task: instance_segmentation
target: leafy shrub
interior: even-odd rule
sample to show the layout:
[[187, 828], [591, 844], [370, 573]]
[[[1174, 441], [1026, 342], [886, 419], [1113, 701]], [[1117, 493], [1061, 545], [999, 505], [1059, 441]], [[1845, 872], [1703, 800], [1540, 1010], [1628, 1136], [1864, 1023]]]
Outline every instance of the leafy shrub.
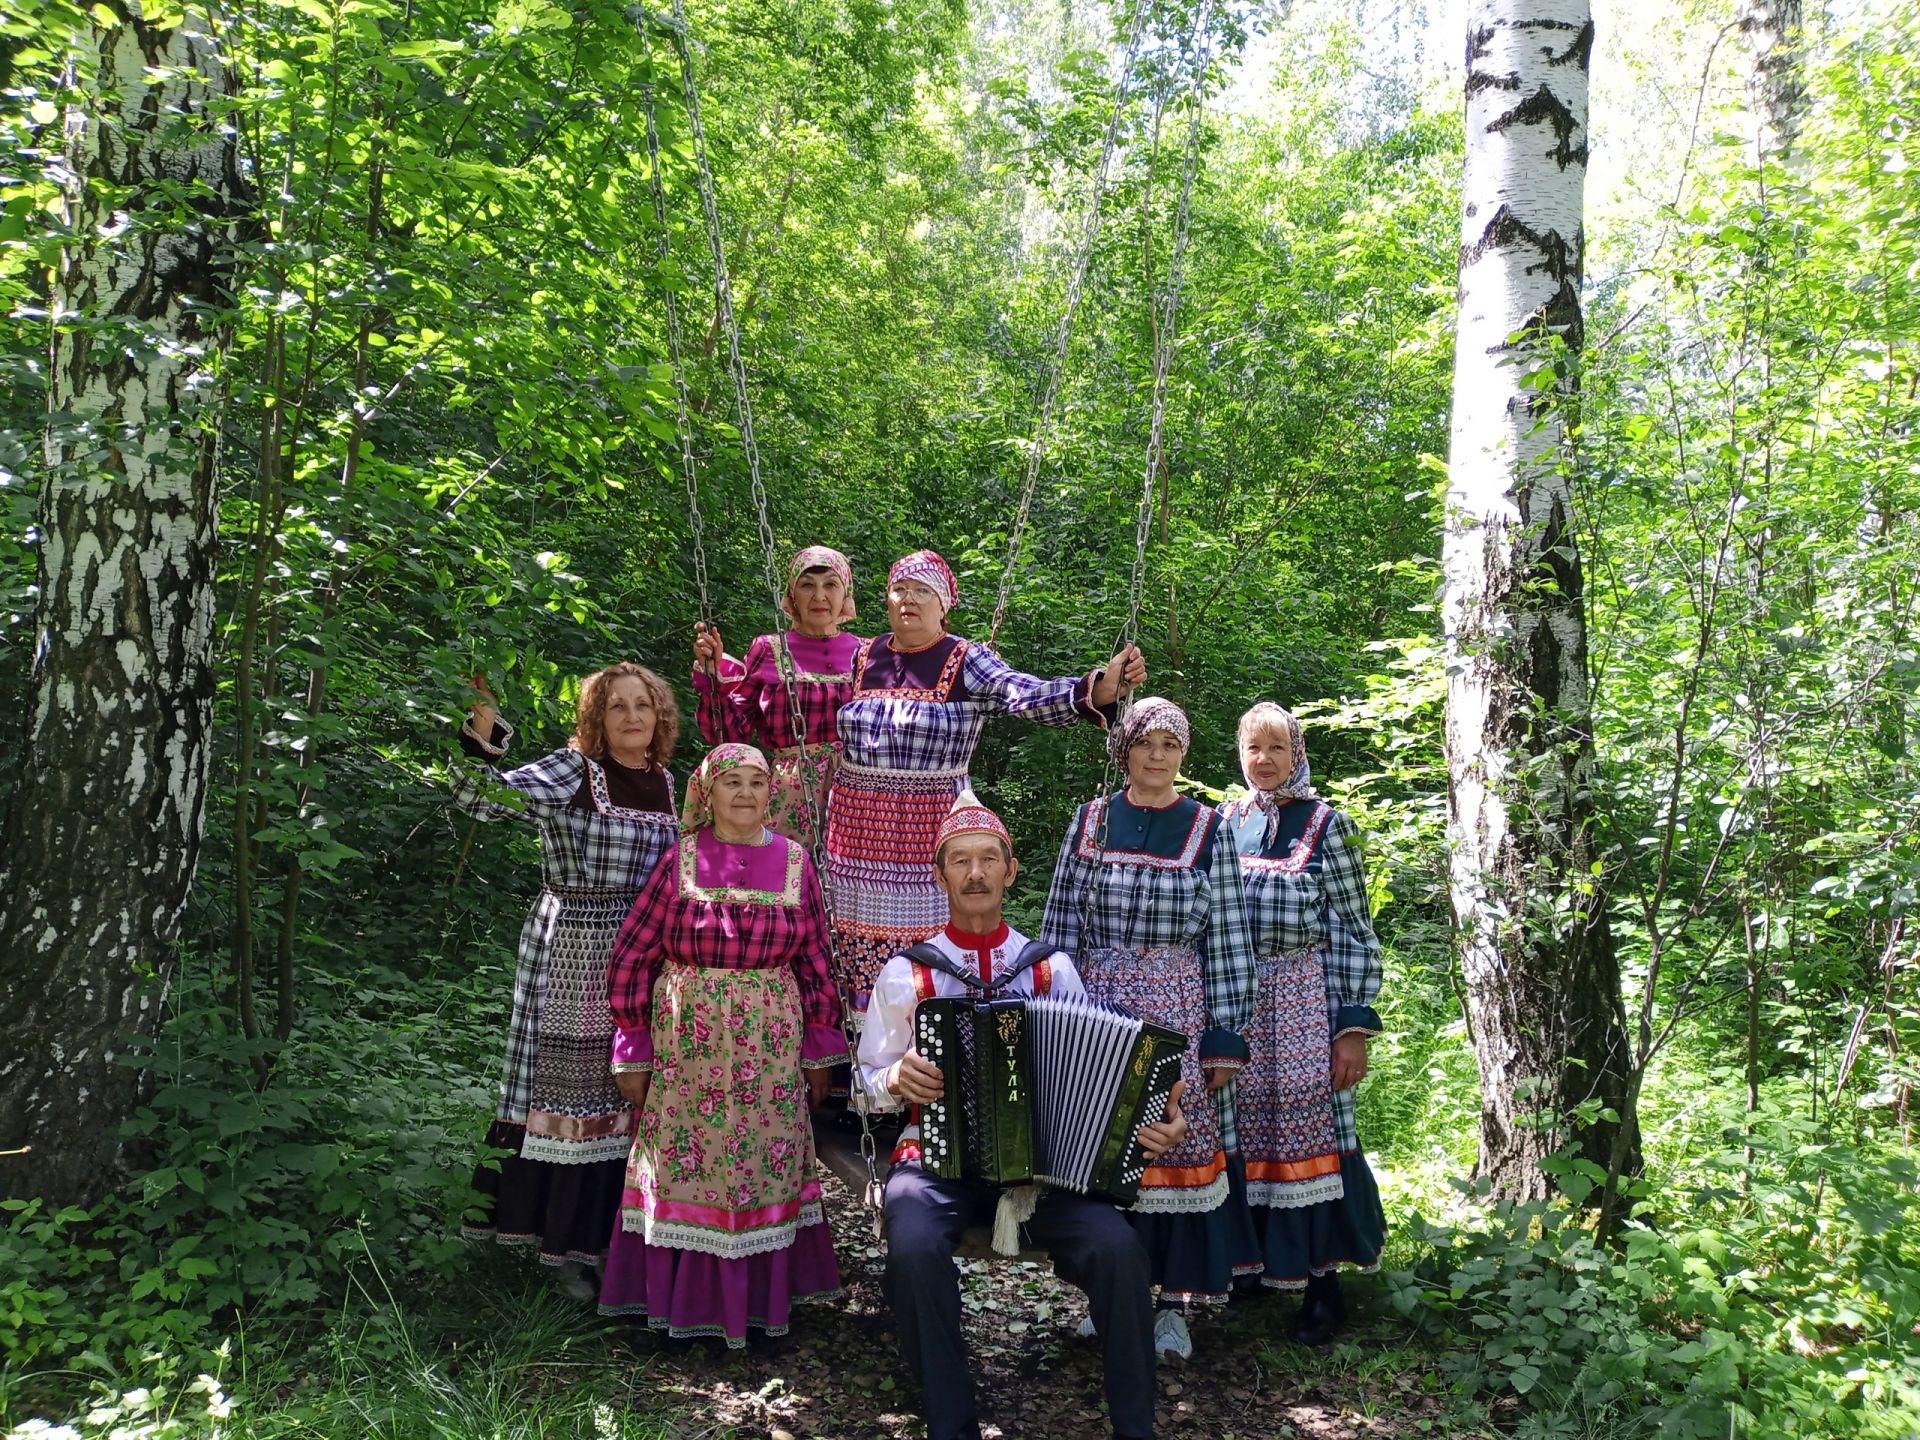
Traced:
[[[152, 1348], [204, 1354], [210, 1331], [232, 1314], [297, 1313], [333, 1291], [357, 1258], [376, 1256], [385, 1274], [400, 1279], [444, 1270], [460, 1246], [456, 1235], [491, 1089], [475, 1072], [497, 1049], [497, 1019], [483, 997], [502, 978], [495, 969], [477, 968], [451, 985], [369, 967], [345, 979], [316, 976], [309, 981], [308, 1021], [283, 1052], [267, 1086], [255, 1084], [248, 1046], [232, 1033], [205, 986], [187, 978], [156, 1046], [138, 1062], [154, 1071], [155, 1089], [126, 1132], [151, 1165], [95, 1210], [48, 1211], [37, 1201], [7, 1202], [0, 1256], [0, 1360], [13, 1374], [83, 1357], [94, 1369], [123, 1374]], [[422, 991], [439, 996], [436, 1006], [420, 1005]]]
[[1432, 1257], [1393, 1278], [1393, 1306], [1431, 1336], [1457, 1343], [1448, 1360], [1462, 1388], [1521, 1396], [1529, 1410], [1519, 1433], [1534, 1437], [1578, 1434], [1775, 1437], [1816, 1435], [1888, 1440], [1920, 1433], [1920, 1344], [1910, 1324], [1920, 1295], [1912, 1226], [1914, 1166], [1907, 1156], [1807, 1138], [1780, 1124], [1756, 1161], [1767, 1179], [1741, 1204], [1738, 1190], [1714, 1174], [1659, 1204], [1643, 1198], [1618, 1250], [1598, 1244], [1586, 1216], [1564, 1201], [1493, 1206], [1478, 1227], [1433, 1226], [1415, 1217], [1413, 1229]]
[[7, 1440], [195, 1440], [203, 1436], [213, 1440], [222, 1435], [233, 1406], [216, 1374], [201, 1373], [181, 1388], [174, 1383], [178, 1366], [156, 1354], [145, 1357], [144, 1366], [152, 1374], [149, 1383], [123, 1390], [110, 1386], [98, 1386], [91, 1402], [73, 1422], [55, 1423], [38, 1418], [25, 1421], [7, 1431]]

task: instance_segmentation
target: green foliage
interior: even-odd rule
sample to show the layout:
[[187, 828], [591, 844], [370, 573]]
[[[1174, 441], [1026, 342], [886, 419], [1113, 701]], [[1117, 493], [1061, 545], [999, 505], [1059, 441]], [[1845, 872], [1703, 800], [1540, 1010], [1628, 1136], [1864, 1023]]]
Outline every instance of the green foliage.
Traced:
[[[1734, 1166], [1723, 1161], [1682, 1194], [1645, 1199], [1619, 1248], [1597, 1244], [1589, 1220], [1563, 1200], [1518, 1206], [1498, 1204], [1472, 1225], [1435, 1225], [1418, 1219], [1413, 1229], [1432, 1253], [1394, 1279], [1393, 1305], [1421, 1328], [1461, 1343], [1452, 1361], [1457, 1383], [1472, 1390], [1522, 1395], [1531, 1409], [1520, 1433], [1780, 1437], [1804, 1435], [1891, 1437], [1911, 1434], [1920, 1420], [1920, 1359], [1908, 1319], [1920, 1294], [1920, 1257], [1913, 1240], [1913, 1160], [1826, 1141], [1804, 1123], [1776, 1116], [1763, 1147], [1783, 1177], [1740, 1198]], [[1570, 1177], [1590, 1162], [1568, 1158]]]
[[194, 1440], [229, 1435], [233, 1406], [216, 1375], [203, 1373], [184, 1384], [178, 1383], [178, 1367], [158, 1355], [148, 1357], [150, 1372], [149, 1382], [126, 1390], [99, 1385], [75, 1423], [60, 1425], [34, 1419], [9, 1429], [8, 1440], [141, 1440]]
[[478, 1137], [471, 1121], [491, 1097], [474, 1059], [495, 1049], [498, 1021], [486, 997], [498, 974], [485, 968], [423, 981], [439, 993], [436, 1010], [417, 1008], [413, 977], [371, 967], [321, 984], [321, 1007], [267, 1089], [253, 1085], [249, 1051], [201, 979], [187, 977], [163, 1040], [139, 1062], [154, 1072], [155, 1090], [126, 1130], [149, 1161], [135, 1184], [91, 1215], [75, 1209], [48, 1214], [38, 1201], [9, 1201], [0, 1250], [0, 1367], [21, 1374], [64, 1363], [114, 1377], [141, 1377], [148, 1350], [201, 1355], [210, 1338], [237, 1316], [298, 1318], [333, 1295], [354, 1266], [373, 1261], [397, 1285], [445, 1272], [461, 1250], [453, 1230], [464, 1211]]
[[[604, 1324], [519, 1267], [483, 1264], [467, 1281], [404, 1291], [403, 1305], [382, 1266], [366, 1260], [355, 1268], [354, 1284], [314, 1333], [277, 1347], [226, 1342], [199, 1360], [202, 1372], [161, 1351], [141, 1355], [130, 1376], [92, 1381], [74, 1417], [60, 1426], [44, 1420], [24, 1420], [6, 1431], [8, 1440], [261, 1440], [291, 1436], [414, 1437], [429, 1440], [536, 1440], [552, 1436], [591, 1436], [598, 1440], [660, 1440], [683, 1433], [654, 1413], [648, 1380], [654, 1363], [626, 1352]], [[11, 1408], [0, 1376], [0, 1409]]]

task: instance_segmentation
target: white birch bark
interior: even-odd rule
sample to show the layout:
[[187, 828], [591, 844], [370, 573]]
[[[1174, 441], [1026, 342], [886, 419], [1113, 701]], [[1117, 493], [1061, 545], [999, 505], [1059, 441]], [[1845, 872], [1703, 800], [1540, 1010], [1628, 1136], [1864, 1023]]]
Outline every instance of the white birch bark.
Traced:
[[[1602, 900], [1590, 891], [1592, 742], [1584, 612], [1564, 424], [1569, 368], [1579, 349], [1588, 73], [1593, 31], [1588, 0], [1473, 0], [1468, 23], [1464, 203], [1444, 565], [1448, 680], [1446, 739], [1450, 775], [1451, 883], [1482, 1088], [1481, 1170], [1508, 1196], [1538, 1196], [1548, 1184], [1537, 1163], [1570, 1137], [1558, 1126], [1532, 1128], [1529, 1113], [1563, 1114], [1588, 1096], [1624, 1106], [1624, 1029], [1616, 968]], [[1604, 1162], [1613, 1136], [1602, 1127], [1578, 1137], [1586, 1153]], [[1544, 394], [1523, 382], [1543, 364], [1559, 377]]]
[[232, 85], [207, 10], [190, 6], [183, 21], [148, 23], [137, 0], [93, 6], [98, 24], [77, 37], [62, 179], [69, 239], [54, 281], [50, 411], [39, 507], [38, 629], [22, 776], [7, 820], [0, 902], [0, 1150], [32, 1149], [0, 1164], [0, 1192], [86, 1200], [113, 1183], [118, 1125], [137, 1097], [137, 1074], [113, 1063], [127, 1036], [150, 1028], [162, 996], [198, 850], [206, 789], [213, 692], [215, 496], [212, 398], [224, 335], [209, 308], [225, 305], [230, 246], [247, 194], [230, 119], [221, 112]]
[[1806, 101], [1801, 49], [1803, 9], [1801, 0], [1739, 0], [1736, 25], [1753, 60], [1748, 83], [1754, 111], [1762, 126], [1761, 149], [1766, 156], [1783, 157], [1791, 150]]

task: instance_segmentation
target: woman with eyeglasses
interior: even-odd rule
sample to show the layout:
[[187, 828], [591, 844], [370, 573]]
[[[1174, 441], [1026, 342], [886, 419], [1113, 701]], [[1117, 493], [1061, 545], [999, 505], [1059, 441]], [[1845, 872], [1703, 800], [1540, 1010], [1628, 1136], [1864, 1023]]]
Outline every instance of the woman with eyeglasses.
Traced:
[[888, 631], [862, 643], [854, 658], [852, 694], [836, 718], [844, 759], [834, 778], [827, 830], [827, 879], [839, 959], [855, 1025], [862, 1019], [875, 978], [885, 962], [940, 930], [949, 919], [946, 896], [936, 883], [932, 865], [935, 833], [968, 781], [971, 759], [987, 721], [1009, 715], [1059, 727], [1085, 720], [1106, 727], [1120, 698], [1145, 679], [1145, 660], [1133, 645], [1085, 674], [1045, 680], [1013, 669], [985, 646], [949, 633], [948, 617], [960, 598], [953, 573], [939, 554], [922, 549], [895, 562], [887, 580]]

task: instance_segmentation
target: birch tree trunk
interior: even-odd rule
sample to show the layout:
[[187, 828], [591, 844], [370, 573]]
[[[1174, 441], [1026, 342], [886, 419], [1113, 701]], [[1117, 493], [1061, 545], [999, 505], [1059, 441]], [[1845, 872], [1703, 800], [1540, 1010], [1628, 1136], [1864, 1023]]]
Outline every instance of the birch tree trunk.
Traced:
[[1749, 82], [1754, 109], [1763, 126], [1762, 147], [1766, 154], [1779, 157], [1791, 150], [1805, 105], [1806, 95], [1801, 52], [1803, 6], [1800, 0], [1739, 0], [1736, 25], [1754, 60]]
[[[1580, 301], [1588, 75], [1593, 29], [1588, 0], [1472, 0], [1467, 51], [1467, 156], [1444, 562], [1448, 676], [1446, 743], [1450, 779], [1451, 887], [1482, 1092], [1480, 1171], [1503, 1197], [1536, 1199], [1552, 1187], [1540, 1161], [1573, 1139], [1587, 1158], [1606, 1166], [1623, 1123], [1632, 1142], [1623, 1005], [1591, 825], [1593, 753], [1583, 591], [1564, 423], [1583, 326]], [[1568, 1129], [1567, 1115], [1590, 1101], [1622, 1118]]]
[[66, 118], [67, 245], [54, 280], [49, 422], [39, 511], [38, 628], [22, 774], [6, 823], [0, 897], [0, 1151], [32, 1148], [0, 1162], [0, 1193], [85, 1203], [112, 1186], [119, 1168], [117, 1128], [139, 1097], [139, 1074], [115, 1062], [129, 1035], [151, 1029], [163, 997], [198, 851], [205, 798], [213, 695], [215, 484], [213, 407], [233, 240], [248, 197], [226, 103], [233, 89], [208, 10], [192, 6], [169, 22], [144, 19], [139, 0], [112, 0], [91, 10], [99, 23], [75, 37], [74, 96]]

